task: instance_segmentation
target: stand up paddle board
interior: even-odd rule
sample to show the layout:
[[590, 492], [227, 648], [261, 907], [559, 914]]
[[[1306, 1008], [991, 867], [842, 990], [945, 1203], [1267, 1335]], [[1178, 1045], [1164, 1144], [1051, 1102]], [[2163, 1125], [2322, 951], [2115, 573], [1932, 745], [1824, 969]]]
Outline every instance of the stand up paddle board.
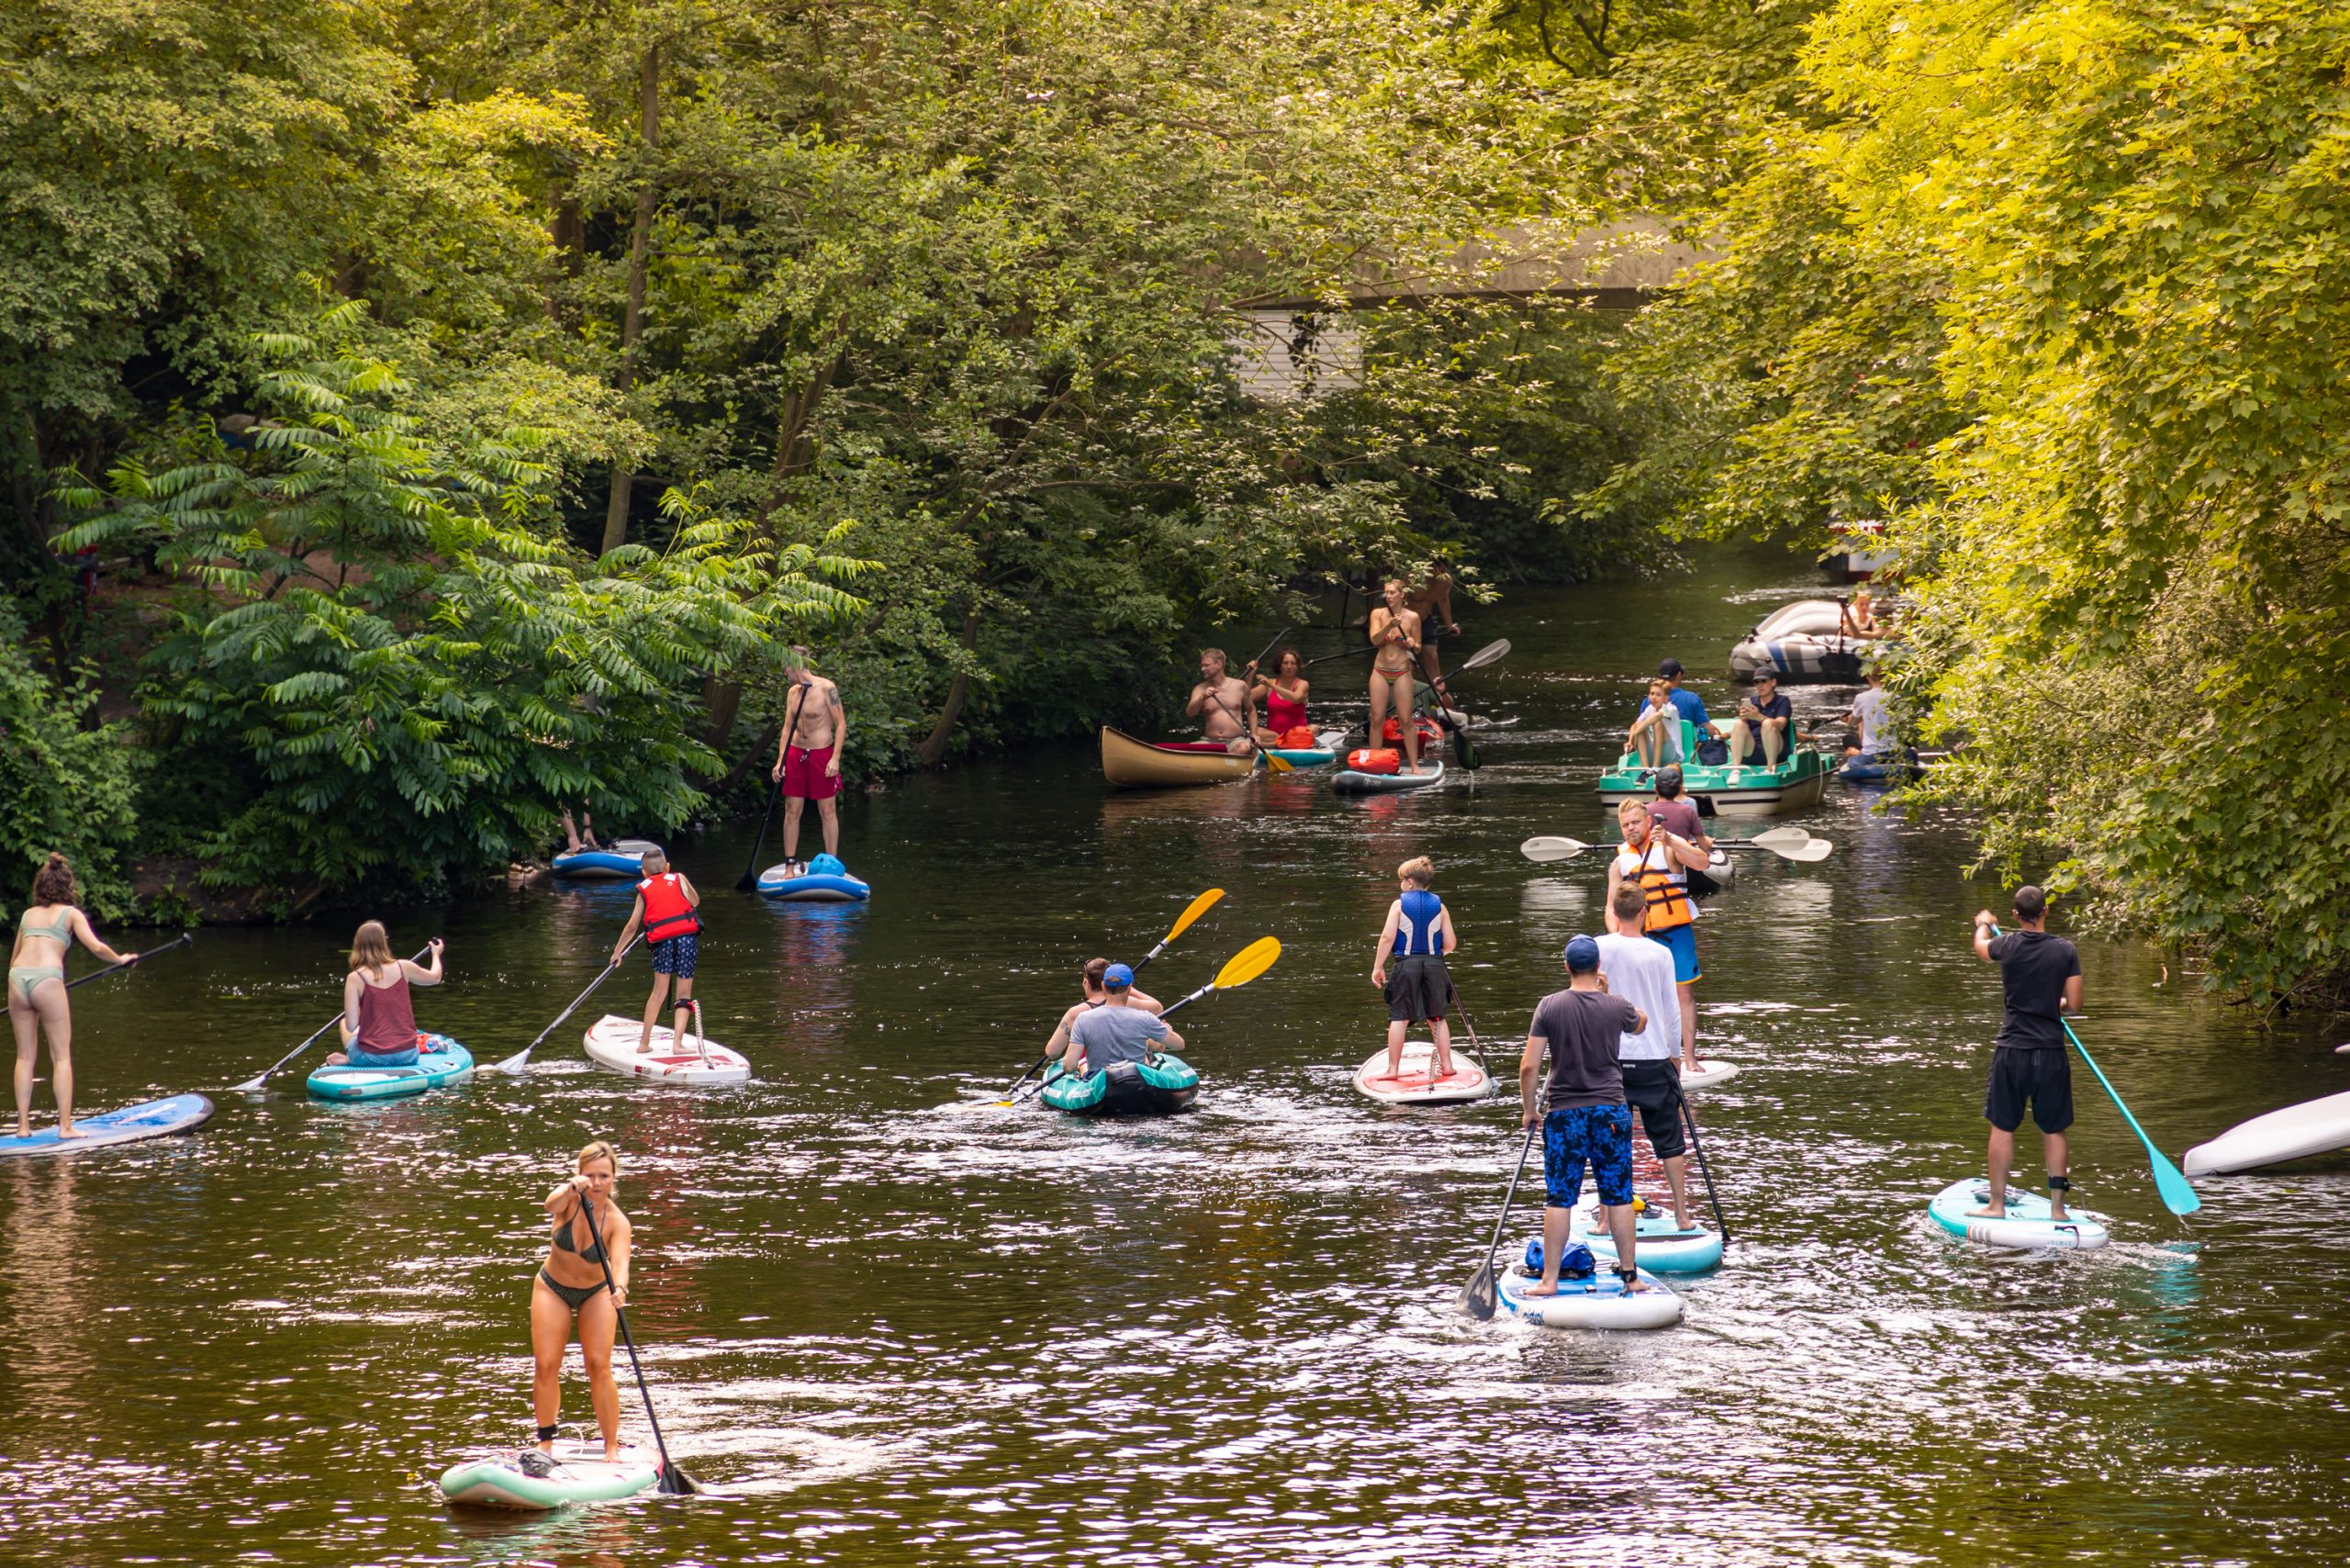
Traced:
[[1497, 1281], [1499, 1305], [1511, 1315], [1535, 1326], [1550, 1328], [1654, 1329], [1680, 1323], [1684, 1314], [1683, 1300], [1646, 1270], [1639, 1271], [1639, 1282], [1649, 1288], [1638, 1294], [1627, 1294], [1623, 1282], [1604, 1264], [1595, 1276], [1580, 1280], [1561, 1278], [1556, 1296], [1536, 1296], [1526, 1294], [1540, 1282], [1539, 1271], [1529, 1275], [1522, 1263], [1513, 1262]]
[[[1716, 1268], [1723, 1258], [1723, 1243], [1720, 1235], [1699, 1222], [1685, 1229], [1677, 1223], [1669, 1206], [1650, 1204], [1636, 1215], [1634, 1245], [1635, 1263], [1643, 1270], [1673, 1273], [1695, 1273]], [[1612, 1266], [1616, 1259], [1613, 1235], [1593, 1193], [1574, 1211], [1571, 1238], [1586, 1245], [1604, 1266]]]
[[1931, 1200], [1929, 1211], [1935, 1224], [1947, 1233], [1990, 1246], [2009, 1249], [2092, 1249], [2107, 1246], [2110, 1238], [2102, 1217], [2072, 1208], [2064, 1221], [2053, 1219], [2050, 1201], [2041, 1194], [2020, 1191], [2011, 1184], [2007, 1193], [2004, 1216], [1977, 1216], [1969, 1213], [1988, 1204], [1989, 1189], [1986, 1178], [1972, 1177], [1953, 1183]]
[[2242, 1171], [2350, 1147], [2350, 1092], [2314, 1100], [2255, 1117], [2202, 1144], [2187, 1150], [2181, 1162], [2187, 1176]]
[[1737, 1063], [1705, 1058], [1700, 1056], [1696, 1071], [1683, 1070], [1679, 1081], [1684, 1090], [1710, 1087], [1725, 1082], [1738, 1074], [1740, 1070]]
[[344, 1064], [322, 1066], [308, 1074], [306, 1084], [311, 1095], [338, 1102], [375, 1100], [417, 1094], [469, 1079], [476, 1064], [466, 1047], [444, 1036], [420, 1032], [418, 1037], [419, 1059], [414, 1065], [387, 1067]]
[[620, 839], [606, 848], [555, 855], [549, 865], [555, 876], [576, 879], [636, 879], [643, 876], [642, 861], [645, 853], [660, 849], [658, 845], [641, 839]]
[[1392, 774], [1376, 774], [1344, 768], [1333, 775], [1333, 790], [1341, 793], [1365, 793], [1416, 790], [1439, 785], [1445, 775], [1445, 765], [1441, 760], [1424, 758], [1423, 765], [1427, 770], [1416, 775], [1407, 771]]
[[750, 1065], [745, 1058], [714, 1041], [699, 1040], [690, 1033], [680, 1042], [666, 1025], [653, 1029], [650, 1053], [639, 1053], [638, 1045], [643, 1030], [641, 1020], [606, 1014], [585, 1033], [586, 1053], [598, 1066], [621, 1074], [663, 1083], [697, 1087], [726, 1086], [749, 1081]]
[[209, 1120], [216, 1112], [212, 1101], [200, 1094], [185, 1094], [76, 1119], [76, 1130], [87, 1136], [62, 1140], [54, 1125], [27, 1137], [0, 1137], [0, 1157], [65, 1154], [191, 1132]]
[[1365, 1061], [1354, 1077], [1354, 1087], [1371, 1099], [1389, 1104], [1445, 1104], [1467, 1103], [1490, 1098], [1498, 1092], [1495, 1082], [1466, 1047], [1456, 1040], [1451, 1051], [1452, 1073], [1439, 1080], [1432, 1076], [1434, 1047], [1431, 1041], [1407, 1040], [1402, 1051], [1399, 1072], [1388, 1075], [1388, 1053], [1383, 1047]]
[[605, 1461], [602, 1442], [558, 1439], [551, 1457], [532, 1449], [461, 1463], [443, 1473], [438, 1484], [453, 1505], [518, 1511], [543, 1511], [571, 1505], [625, 1497], [646, 1490], [657, 1479], [658, 1464], [653, 1451], [624, 1443], [619, 1462]]

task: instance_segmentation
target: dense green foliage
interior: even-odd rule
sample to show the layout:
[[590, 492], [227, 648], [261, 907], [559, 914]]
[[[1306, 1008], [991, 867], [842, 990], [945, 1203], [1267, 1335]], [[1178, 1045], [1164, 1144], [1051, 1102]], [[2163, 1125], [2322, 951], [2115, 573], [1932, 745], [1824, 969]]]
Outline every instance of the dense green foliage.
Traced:
[[25, 626], [14, 609], [0, 602], [0, 919], [23, 907], [33, 876], [52, 851], [62, 851], [75, 863], [86, 907], [98, 918], [118, 915], [128, 907], [124, 859], [133, 842], [136, 755], [120, 725], [84, 726], [95, 697], [81, 683], [61, 687], [38, 667], [25, 643]]
[[[2091, 913], [2197, 947], [2221, 989], [2265, 999], [2350, 975], [2350, 833], [2338, 806], [2350, 781], [2350, 746], [2333, 720], [2350, 684], [2350, 577], [2343, 544], [2350, 248], [2350, 17], [2305, 0], [1969, 6], [1939, 0], [1844, 0], [1747, 9], [1673, 3], [1618, 10], [1612, 50], [1548, 55], [1618, 199], [1666, 209], [1726, 252], [1677, 301], [1642, 316], [1614, 368], [1628, 400], [1646, 397], [1656, 438], [1583, 501], [1592, 510], [1643, 501], [1705, 532], [1749, 532], [1813, 541], [1834, 514], [1889, 517], [1919, 604], [1898, 684], [1926, 709], [1928, 733], [1968, 743], [1925, 791], [1982, 811], [1989, 857], [2081, 891]], [[1516, 2], [1497, 12], [1496, 46], [1540, 56], [1534, 10]]]
[[[1563, 504], [1617, 454], [1589, 325], [1509, 302], [1360, 313], [1362, 362], [1319, 402], [1255, 399], [1237, 375], [1246, 300], [1327, 300], [1379, 275], [1429, 276], [1462, 241], [1531, 204], [1572, 219], [1574, 201], [1540, 139], [1520, 136], [1525, 84], [1506, 69], [1460, 70], [1465, 14], [1352, 0], [1276, 6], [1192, 0], [1108, 9], [1035, 0], [740, 8], [685, 0], [478, 7], [415, 0], [274, 10], [240, 0], [35, 0], [1, 22], [0, 148], [17, 170], [0, 254], [0, 465], [10, 487], [9, 587], [43, 639], [50, 678], [93, 655], [174, 787], [142, 799], [140, 849], [197, 854], [216, 884], [269, 889], [285, 909], [359, 888], [430, 887], [543, 848], [556, 808], [585, 799], [608, 826], [668, 829], [772, 745], [781, 622], [851, 690], [853, 772], [1149, 712], [1185, 642], [1234, 618], [1266, 615], [1315, 573], [1476, 554], [1488, 535], [1511, 570], [1591, 569], [1640, 532], [1637, 517], [1578, 524]], [[100, 588], [84, 603], [59, 551], [88, 550]]]

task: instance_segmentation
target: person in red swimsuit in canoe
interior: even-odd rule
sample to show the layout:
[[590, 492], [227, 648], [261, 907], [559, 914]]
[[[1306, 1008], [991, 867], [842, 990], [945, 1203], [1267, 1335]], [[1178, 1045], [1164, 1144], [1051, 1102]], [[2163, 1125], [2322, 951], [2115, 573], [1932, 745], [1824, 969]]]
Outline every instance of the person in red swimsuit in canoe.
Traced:
[[[1268, 748], [1281, 747], [1310, 749], [1312, 738], [1305, 708], [1311, 685], [1303, 675], [1304, 662], [1296, 649], [1284, 649], [1277, 655], [1274, 672], [1269, 676], [1259, 673], [1253, 661], [1243, 672], [1249, 678], [1248, 693], [1252, 709], [1259, 700], [1264, 703], [1265, 722], [1256, 730], [1258, 744]], [[1292, 737], [1297, 731], [1306, 731], [1306, 745], [1301, 747]]]
[[825, 854], [838, 858], [839, 833], [836, 800], [840, 787], [841, 754], [847, 723], [838, 686], [812, 671], [806, 648], [792, 646], [786, 652], [785, 672], [792, 686], [772, 778], [780, 784], [786, 804], [782, 836], [786, 876], [804, 875], [808, 868], [798, 860], [796, 853], [804, 806], [811, 800], [817, 803]]

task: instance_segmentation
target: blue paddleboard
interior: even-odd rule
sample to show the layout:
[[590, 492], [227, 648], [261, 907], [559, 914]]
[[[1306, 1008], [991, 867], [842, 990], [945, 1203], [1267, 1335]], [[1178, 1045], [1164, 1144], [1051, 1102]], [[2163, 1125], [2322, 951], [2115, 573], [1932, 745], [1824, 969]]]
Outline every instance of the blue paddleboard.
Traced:
[[1936, 1225], [1946, 1233], [1998, 1248], [2092, 1249], [2107, 1246], [2110, 1237], [2102, 1217], [2069, 1206], [2066, 1219], [2053, 1220], [2050, 1201], [2043, 1195], [2009, 1185], [2002, 1215], [1976, 1215], [1970, 1212], [1986, 1205], [1989, 1191], [1986, 1178], [1974, 1177], [1955, 1182], [1930, 1201], [1930, 1214]]
[[0, 1137], [0, 1157], [77, 1153], [94, 1148], [191, 1132], [210, 1119], [216, 1112], [212, 1102], [202, 1094], [184, 1094], [77, 1119], [75, 1128], [88, 1136], [67, 1140], [60, 1138], [54, 1125], [28, 1137]]

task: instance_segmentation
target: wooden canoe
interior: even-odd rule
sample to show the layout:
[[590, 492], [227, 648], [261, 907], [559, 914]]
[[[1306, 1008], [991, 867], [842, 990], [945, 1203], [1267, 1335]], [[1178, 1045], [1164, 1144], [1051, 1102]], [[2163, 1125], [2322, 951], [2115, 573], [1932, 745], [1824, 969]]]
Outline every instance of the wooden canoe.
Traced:
[[1234, 755], [1219, 751], [1161, 746], [1142, 741], [1105, 725], [1101, 730], [1102, 763], [1105, 777], [1112, 785], [1125, 788], [1160, 788], [1204, 785], [1247, 778], [1256, 765], [1253, 754]]

